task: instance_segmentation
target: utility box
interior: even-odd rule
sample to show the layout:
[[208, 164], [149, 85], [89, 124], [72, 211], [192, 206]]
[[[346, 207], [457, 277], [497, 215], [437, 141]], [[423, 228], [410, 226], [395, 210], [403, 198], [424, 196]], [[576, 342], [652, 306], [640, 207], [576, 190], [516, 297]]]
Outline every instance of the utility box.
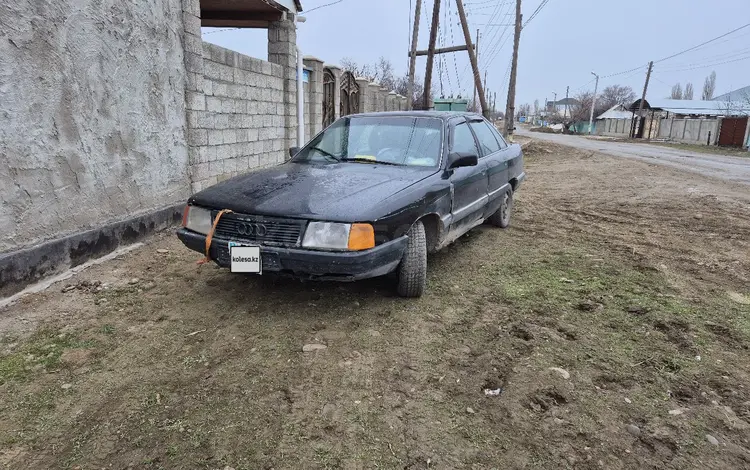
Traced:
[[437, 111], [466, 111], [468, 106], [468, 100], [459, 98], [441, 98], [434, 100], [434, 109]]

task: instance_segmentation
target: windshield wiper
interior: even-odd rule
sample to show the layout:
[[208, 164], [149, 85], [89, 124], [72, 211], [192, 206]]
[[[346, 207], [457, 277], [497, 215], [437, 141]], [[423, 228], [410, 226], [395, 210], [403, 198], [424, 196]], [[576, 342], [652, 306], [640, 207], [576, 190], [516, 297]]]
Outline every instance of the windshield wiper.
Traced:
[[395, 166], [404, 166], [404, 164], [392, 162], [375, 160], [370, 159], [366, 158], [358, 158], [343, 158], [339, 161], [354, 162], [359, 162], [373, 164], [379, 164]]
[[312, 150], [315, 150], [320, 152], [326, 156], [331, 158], [339, 163], [342, 159], [338, 157], [337, 157], [329, 152], [318, 147], [311, 147]]

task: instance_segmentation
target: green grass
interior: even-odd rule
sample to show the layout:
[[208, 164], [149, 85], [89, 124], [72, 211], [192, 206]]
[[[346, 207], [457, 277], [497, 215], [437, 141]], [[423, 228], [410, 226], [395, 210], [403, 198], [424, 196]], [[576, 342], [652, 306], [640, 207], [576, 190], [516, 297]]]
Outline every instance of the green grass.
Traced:
[[0, 385], [10, 381], [21, 381], [27, 379], [34, 371], [43, 370], [49, 371], [60, 367], [60, 359], [65, 349], [90, 348], [95, 346], [94, 341], [83, 341], [68, 333], [61, 333], [55, 330], [39, 330], [21, 345], [17, 351], [0, 358]]

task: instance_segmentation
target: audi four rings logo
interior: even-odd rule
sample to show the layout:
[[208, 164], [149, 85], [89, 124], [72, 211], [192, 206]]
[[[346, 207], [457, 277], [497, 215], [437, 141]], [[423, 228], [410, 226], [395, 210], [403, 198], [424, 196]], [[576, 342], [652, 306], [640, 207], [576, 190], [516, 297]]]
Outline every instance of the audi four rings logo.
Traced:
[[262, 224], [252, 223], [239, 223], [235, 226], [237, 227], [237, 231], [240, 235], [251, 236], [263, 237], [267, 234], [267, 230], [266, 226]]

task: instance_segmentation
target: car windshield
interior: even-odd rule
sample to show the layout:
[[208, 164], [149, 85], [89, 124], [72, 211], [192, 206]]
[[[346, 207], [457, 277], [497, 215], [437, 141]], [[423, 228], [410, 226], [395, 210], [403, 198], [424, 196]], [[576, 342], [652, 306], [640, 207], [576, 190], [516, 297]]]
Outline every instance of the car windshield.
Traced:
[[346, 117], [338, 120], [304, 147], [294, 158], [294, 162], [326, 162], [347, 161], [359, 163], [379, 163], [410, 166], [435, 167], [440, 163], [442, 132], [442, 121], [436, 118], [401, 116], [364, 117]]

